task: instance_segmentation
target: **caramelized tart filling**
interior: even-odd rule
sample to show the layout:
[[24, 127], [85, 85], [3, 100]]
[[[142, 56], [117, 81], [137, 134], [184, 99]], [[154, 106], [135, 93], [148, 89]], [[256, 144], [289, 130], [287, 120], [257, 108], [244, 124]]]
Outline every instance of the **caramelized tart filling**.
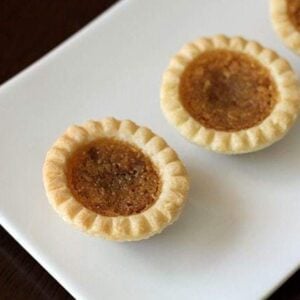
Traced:
[[190, 63], [182, 75], [179, 89], [180, 99], [185, 108], [193, 118], [207, 128], [223, 131], [238, 131], [256, 126], [269, 116], [276, 103], [277, 93], [276, 86], [268, 70], [260, 63], [246, 54], [228, 50], [211, 50], [200, 55]]
[[75, 152], [68, 163], [67, 174], [69, 188], [76, 199], [78, 201], [87, 208], [99, 214], [106, 216], [126, 216], [139, 213], [147, 209], [152, 206], [159, 196], [161, 184], [159, 175], [151, 160], [136, 147], [128, 143], [110, 138], [102, 138], [97, 141], [91, 143]]
[[287, 2], [287, 6], [288, 16], [290, 20], [295, 27], [297, 31], [300, 31], [300, 0], [286, 0]]

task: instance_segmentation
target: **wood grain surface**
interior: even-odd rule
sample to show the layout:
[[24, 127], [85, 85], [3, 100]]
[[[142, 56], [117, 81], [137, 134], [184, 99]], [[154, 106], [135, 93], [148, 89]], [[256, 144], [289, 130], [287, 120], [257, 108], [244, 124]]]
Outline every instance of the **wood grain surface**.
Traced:
[[[77, 31], [115, 2], [117, 0], [0, 0], [0, 85], [4, 82], [41, 57], [71, 35]], [[73, 299], [71, 295], [66, 291], [4, 230], [0, 227], [0, 300], [37, 299]], [[291, 278], [271, 296], [268, 300], [300, 300], [300, 270]], [[143, 2], [152, 0], [139, 0]]]

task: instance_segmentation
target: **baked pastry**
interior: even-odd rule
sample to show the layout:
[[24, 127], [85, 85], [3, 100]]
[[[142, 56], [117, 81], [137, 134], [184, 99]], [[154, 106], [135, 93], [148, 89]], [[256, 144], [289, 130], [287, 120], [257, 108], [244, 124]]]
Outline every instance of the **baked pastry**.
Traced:
[[163, 77], [161, 92], [161, 107], [164, 114], [170, 123], [176, 127], [179, 132], [189, 140], [208, 149], [225, 154], [235, 154], [255, 151], [268, 146], [283, 137], [294, 122], [298, 114], [300, 98], [299, 88], [295, 74], [287, 62], [272, 51], [253, 41], [247, 41], [239, 36], [231, 38], [221, 35], [208, 38], [201, 38], [183, 47], [171, 61]]
[[271, 0], [271, 17], [274, 28], [278, 34], [283, 40], [286, 45], [291, 49], [295, 51], [300, 56], [300, 0]]
[[174, 222], [181, 212], [189, 185], [185, 168], [174, 151], [168, 146], [164, 140], [145, 127], [140, 127], [131, 121], [119, 121], [113, 118], [107, 118], [100, 121], [90, 121], [81, 126], [71, 126], [54, 144], [47, 153], [43, 169], [43, 176], [46, 193], [54, 209], [67, 221], [73, 224], [90, 234], [118, 241], [127, 241], [144, 239], [162, 231], [168, 225]]

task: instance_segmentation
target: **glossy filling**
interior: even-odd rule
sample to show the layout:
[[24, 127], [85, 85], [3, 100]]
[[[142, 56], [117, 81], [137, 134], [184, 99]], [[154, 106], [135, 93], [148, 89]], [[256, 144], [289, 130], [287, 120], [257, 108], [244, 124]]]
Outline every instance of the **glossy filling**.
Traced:
[[126, 216], [139, 213], [149, 208], [158, 199], [161, 184], [159, 175], [151, 160], [136, 147], [128, 143], [108, 138], [102, 138], [78, 150], [71, 158], [68, 164], [67, 172], [68, 184], [73, 196], [83, 205], [87, 208], [99, 214], [106, 216]]
[[205, 127], [221, 131], [237, 131], [253, 127], [261, 123], [265, 118], [269, 116], [275, 105], [277, 96], [276, 86], [268, 70], [259, 62], [246, 54], [227, 50], [212, 50], [202, 54], [190, 63], [182, 75], [179, 90], [181, 102], [191, 116]]
[[297, 30], [298, 31], [300, 31], [300, 0], [287, 0], [287, 2], [288, 16], [290, 20]]

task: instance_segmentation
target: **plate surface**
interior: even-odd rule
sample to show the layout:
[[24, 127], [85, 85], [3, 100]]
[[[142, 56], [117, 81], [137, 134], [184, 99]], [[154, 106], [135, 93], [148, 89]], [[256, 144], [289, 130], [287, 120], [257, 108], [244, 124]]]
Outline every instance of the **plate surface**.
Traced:
[[[300, 150], [299, 122], [282, 141], [261, 152], [239, 156], [223, 156], [209, 152], [187, 142], [164, 119], [159, 106], [159, 93], [161, 76], [171, 56], [186, 42], [200, 36], [221, 33], [255, 39], [276, 50], [289, 60], [299, 75], [300, 69], [299, 58], [285, 48], [273, 31], [269, 22], [268, 1], [224, 0], [172, 0], [125, 0], [114, 7], [52, 53], [0, 88], [0, 133], [2, 142], [0, 149], [0, 181], [1, 197], [0, 222], [39, 262], [78, 299], [202, 299], [256, 299], [265, 295], [300, 263], [300, 192], [299, 188]], [[148, 126], [165, 138], [178, 152], [188, 168], [192, 185], [188, 203], [181, 218], [162, 234], [148, 240], [136, 243], [116, 243], [86, 236], [61, 220], [49, 205], [43, 189], [41, 172], [45, 153], [52, 143], [68, 125], [109, 116], [133, 119], [139, 124]]]

